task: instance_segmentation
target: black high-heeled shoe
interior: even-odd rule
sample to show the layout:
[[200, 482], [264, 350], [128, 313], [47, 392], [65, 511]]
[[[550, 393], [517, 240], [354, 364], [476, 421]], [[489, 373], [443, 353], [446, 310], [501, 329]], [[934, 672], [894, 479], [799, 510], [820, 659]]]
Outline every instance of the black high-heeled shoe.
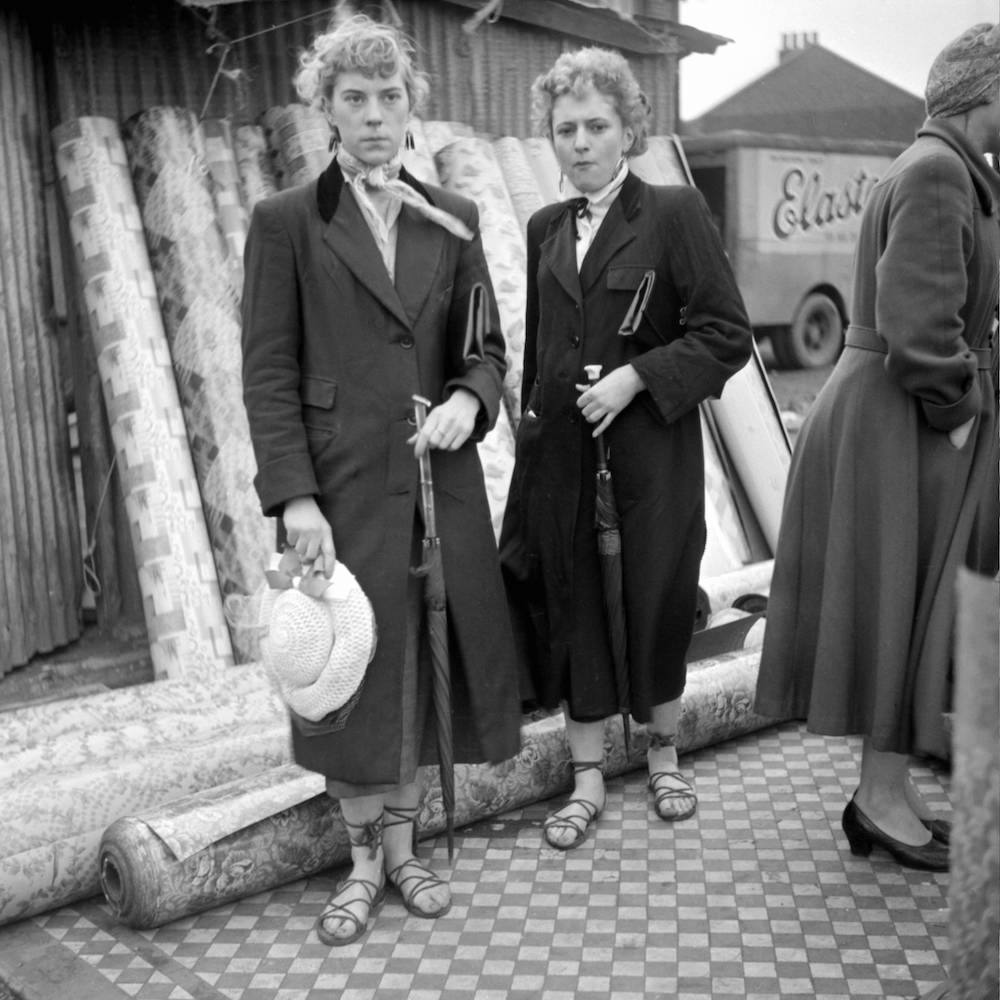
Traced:
[[933, 837], [925, 845], [909, 845], [890, 836], [877, 827], [858, 807], [852, 797], [845, 808], [842, 819], [842, 826], [849, 843], [852, 855], [868, 857], [875, 845], [879, 846], [886, 850], [897, 862], [906, 867], [931, 871], [947, 871], [949, 866], [948, 849]]
[[950, 846], [950, 835], [953, 823], [949, 820], [939, 819], [923, 819], [922, 817], [921, 821], [926, 828], [931, 832], [933, 839], [946, 846]]

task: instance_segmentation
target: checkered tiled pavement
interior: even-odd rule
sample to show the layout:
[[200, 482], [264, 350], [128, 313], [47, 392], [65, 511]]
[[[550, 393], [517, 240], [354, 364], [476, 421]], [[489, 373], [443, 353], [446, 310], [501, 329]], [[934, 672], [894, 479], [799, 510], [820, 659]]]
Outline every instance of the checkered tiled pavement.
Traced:
[[[352, 946], [331, 950], [320, 943], [311, 929], [342, 872], [334, 871], [146, 932], [119, 927], [100, 898], [52, 912], [0, 931], [0, 970], [10, 966], [9, 934], [21, 934], [31, 947], [24, 954], [58, 952], [88, 985], [87, 1000], [138, 997], [142, 1000], [441, 1000], [725, 1000], [729, 998], [851, 1000], [861, 997], [918, 997], [944, 980], [948, 949], [947, 876], [901, 869], [878, 849], [869, 860], [852, 857], [839, 826], [840, 813], [857, 780], [859, 742], [808, 735], [800, 724], [787, 724], [683, 756], [682, 767], [693, 778], [701, 801], [695, 818], [670, 827], [655, 818], [640, 770], [609, 782], [607, 804], [596, 830], [578, 850], [564, 853], [545, 847], [540, 826], [552, 803], [541, 803], [459, 830], [451, 878], [454, 906], [449, 914], [435, 922], [410, 916], [392, 894], [366, 937]], [[947, 812], [948, 770], [934, 765], [916, 769], [917, 783], [932, 805]], [[440, 871], [449, 868], [443, 840], [422, 844], [421, 855]], [[79, 1000], [44, 983], [24, 992], [30, 1000]]]

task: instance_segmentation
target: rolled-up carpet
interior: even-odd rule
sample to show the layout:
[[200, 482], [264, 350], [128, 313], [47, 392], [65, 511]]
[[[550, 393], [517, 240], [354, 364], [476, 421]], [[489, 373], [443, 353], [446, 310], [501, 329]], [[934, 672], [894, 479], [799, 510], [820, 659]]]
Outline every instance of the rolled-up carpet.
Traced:
[[[3, 771], [0, 777], [0, 789], [6, 794], [5, 809], [13, 813], [12, 797], [25, 790], [29, 795], [36, 786], [59, 773], [71, 777], [76, 769], [93, 767], [100, 762], [140, 756], [153, 748], [200, 742], [220, 732], [237, 729], [249, 719], [268, 722], [283, 718], [282, 705], [268, 678], [257, 675], [257, 684], [233, 686], [228, 676], [225, 685], [190, 683], [192, 700], [200, 700], [200, 705], [191, 706], [183, 691], [171, 690], [176, 706], [166, 699], [160, 699], [161, 710], [145, 717], [134, 717], [128, 710], [133, 706], [122, 700], [109, 701], [121, 712], [106, 712], [99, 722], [41, 740], [34, 737], [26, 746], [3, 746]], [[4, 815], [0, 820], [0, 844], [13, 850], [24, 830], [8, 828], [8, 819]], [[142, 693], [176, 682], [158, 682], [124, 690]], [[48, 799], [37, 805], [37, 813], [40, 817], [53, 805]], [[96, 694], [84, 700], [101, 701], [104, 695]], [[236, 681], [241, 670], [233, 668], [232, 681]]]
[[156, 746], [124, 758], [103, 759], [48, 773], [43, 780], [37, 777], [17, 788], [3, 788], [4, 812], [0, 846], [0, 924], [24, 918], [99, 893], [98, 858], [102, 833], [120, 816], [159, 807], [177, 797], [264, 771], [290, 761], [288, 721], [283, 715], [266, 722], [254, 719], [195, 742], [179, 742]]
[[658, 159], [648, 147], [642, 154], [629, 158], [629, 170], [648, 184], [663, 185], [669, 183], [667, 174], [661, 167]]
[[419, 181], [435, 185], [439, 185], [439, 180], [430, 143], [424, 131], [423, 123], [419, 118], [413, 117], [410, 122], [409, 129], [413, 142], [413, 148], [402, 150], [402, 159], [404, 167]]
[[88, 117], [69, 121], [52, 130], [55, 159], [97, 360], [135, 558], [154, 675], [158, 678], [196, 676], [233, 664], [233, 654], [208, 533], [144, 233], [118, 125], [110, 119]]
[[483, 247], [499, 310], [501, 325], [506, 342], [508, 367], [503, 387], [504, 397], [512, 424], [515, 428], [520, 412], [520, 381], [522, 376], [524, 341], [524, 311], [526, 291], [526, 255], [525, 240], [499, 165], [490, 142], [482, 138], [469, 137], [456, 139], [436, 152], [435, 160], [442, 187], [472, 199], [478, 205]]
[[423, 120], [421, 124], [421, 130], [431, 156], [435, 157], [439, 150], [459, 138], [473, 136], [473, 131], [471, 127], [462, 123], [452, 121], [432, 120]]
[[546, 204], [538, 179], [526, 154], [521, 140], [515, 137], [506, 136], [494, 140], [492, 145], [521, 228], [523, 236], [526, 232], [527, 224], [531, 216]]
[[714, 576], [701, 576], [700, 585], [708, 600], [710, 614], [714, 614], [722, 610], [733, 606], [741, 599], [765, 597], [769, 594], [774, 561], [769, 559], [749, 563], [735, 570]]
[[751, 560], [751, 551], [745, 526], [742, 521], [732, 491], [732, 486], [712, 436], [708, 431], [705, 412], [702, 405], [701, 416], [704, 457], [706, 542], [700, 566], [700, 576], [715, 576], [737, 570]]
[[[133, 182], [140, 208], [188, 436], [223, 598], [253, 593], [263, 581], [264, 568], [275, 545], [275, 520], [263, 516], [253, 485], [256, 466], [243, 399], [239, 287], [228, 264], [226, 244], [218, 221], [203, 143], [193, 114], [185, 109], [164, 107], [145, 110], [126, 121], [123, 127]], [[254, 632], [233, 633], [232, 642], [241, 663], [258, 658]]]
[[531, 137], [521, 140], [525, 155], [535, 174], [543, 201], [547, 204], [563, 200], [559, 187], [561, 172], [550, 140], [543, 137]]
[[[349, 860], [349, 847], [337, 803], [324, 795], [321, 777], [305, 778], [294, 766], [189, 797], [170, 806], [121, 818], [107, 828], [100, 847], [100, 878], [105, 897], [117, 919], [133, 927], [154, 927], [298, 879]], [[456, 766], [456, 824], [465, 825], [557, 794], [571, 785], [571, 767], [562, 714], [532, 722], [523, 728], [521, 752], [506, 762], [492, 765]], [[678, 743], [682, 751], [689, 751], [774, 724], [754, 714], [751, 707], [760, 651], [741, 651], [692, 665], [683, 699]], [[635, 731], [633, 760], [625, 758], [619, 718], [607, 721], [605, 774], [617, 775], [638, 766], [646, 743], [643, 729]], [[445, 828], [437, 771], [431, 768], [417, 820], [421, 837], [437, 834]], [[277, 809], [267, 816], [267, 798], [272, 794]]]
[[709, 409], [719, 433], [726, 460], [738, 478], [740, 487], [748, 498], [752, 511], [772, 555], [776, 548], [787, 476], [791, 458], [791, 447], [759, 353], [755, 349], [749, 362], [729, 379], [720, 398], [707, 400], [703, 405]]
[[514, 465], [515, 451], [514, 433], [505, 407], [500, 407], [496, 425], [477, 446], [482, 469], [495, 537], [498, 543]]
[[678, 146], [678, 138], [673, 135], [656, 135], [647, 137], [647, 153], [655, 161], [658, 172], [662, 179], [661, 183], [682, 185], [691, 183], [683, 156]]
[[[215, 676], [134, 685], [88, 695], [35, 704], [5, 711], [0, 729], [0, 754], [6, 763], [15, 754], [27, 751], [39, 746], [77, 737], [80, 733], [110, 729], [122, 723], [152, 725], [167, 716], [181, 720], [175, 737], [183, 737], [188, 720], [196, 726], [206, 714], [206, 705], [210, 703], [220, 725], [225, 723], [224, 713], [231, 709], [235, 713], [242, 711], [243, 699], [271, 689], [272, 684], [261, 664], [248, 664]], [[0, 769], [0, 785], [7, 772]]]
[[259, 117], [259, 124], [262, 136], [265, 142], [271, 164], [271, 172], [279, 191], [288, 186], [287, 179], [287, 168], [284, 162], [282, 151], [278, 143], [276, 134], [279, 118], [285, 107], [281, 105], [275, 105], [264, 110]]
[[211, 182], [217, 218], [226, 243], [233, 280], [237, 289], [241, 289], [243, 282], [243, 257], [248, 225], [248, 216], [244, 202], [241, 181], [235, 151], [232, 129], [227, 119], [212, 118], [203, 120], [197, 125], [201, 133], [205, 156]]
[[275, 172], [274, 155], [268, 146], [262, 126], [246, 124], [236, 127], [234, 135], [234, 152], [241, 185], [243, 202], [249, 216], [257, 202], [276, 193], [278, 188]]
[[284, 171], [280, 186], [287, 188], [306, 183], [318, 177], [329, 164], [333, 154], [330, 146], [331, 128], [322, 113], [303, 104], [293, 103], [281, 108], [276, 109], [271, 120], [272, 130], [268, 139], [279, 151], [279, 159]]

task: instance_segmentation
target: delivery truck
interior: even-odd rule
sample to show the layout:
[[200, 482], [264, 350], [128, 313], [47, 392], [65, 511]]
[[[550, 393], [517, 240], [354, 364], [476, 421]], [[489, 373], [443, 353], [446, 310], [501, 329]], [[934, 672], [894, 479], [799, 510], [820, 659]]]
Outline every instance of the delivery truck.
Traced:
[[769, 340], [776, 363], [785, 368], [821, 368], [835, 361], [842, 348], [852, 300], [853, 258], [863, 211], [875, 184], [905, 145], [898, 142], [822, 139], [741, 131], [726, 131], [708, 135], [680, 137], [693, 181], [706, 198], [723, 238], [757, 338]]

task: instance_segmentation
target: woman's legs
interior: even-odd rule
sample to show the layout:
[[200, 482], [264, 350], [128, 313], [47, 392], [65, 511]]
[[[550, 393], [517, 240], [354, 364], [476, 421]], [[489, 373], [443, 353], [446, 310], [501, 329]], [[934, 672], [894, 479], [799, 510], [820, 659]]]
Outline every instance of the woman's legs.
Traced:
[[452, 903], [449, 885], [414, 857], [414, 824], [419, 802], [420, 787], [418, 780], [398, 788], [385, 796], [384, 835], [385, 869], [390, 881], [400, 889], [407, 909], [421, 916], [433, 917], [444, 914]]
[[564, 705], [565, 725], [574, 768], [574, 790], [566, 804], [546, 819], [545, 836], [552, 846], [562, 849], [574, 847], [584, 839], [587, 827], [599, 815], [605, 804], [604, 779], [599, 766], [603, 758], [605, 726], [603, 720], [594, 722], [580, 722], [570, 718]]
[[382, 822], [384, 794], [375, 794], [340, 800], [341, 809], [351, 843], [352, 871], [332, 898], [320, 920], [321, 936], [325, 935], [333, 943], [356, 939], [367, 925], [371, 910], [384, 885], [384, 864]]
[[654, 807], [659, 817], [667, 822], [686, 818], [695, 812], [697, 799], [691, 784], [680, 775], [678, 757], [675, 743], [681, 708], [681, 697], [672, 700], [652, 707], [650, 721], [647, 726], [649, 741], [647, 760], [649, 775], [649, 786], [654, 798]]
[[856, 804], [868, 819], [887, 835], [907, 845], [918, 846], [927, 844], [932, 836], [906, 794], [909, 783], [909, 757], [904, 754], [876, 750], [867, 737], [863, 742], [860, 782], [854, 797]]

